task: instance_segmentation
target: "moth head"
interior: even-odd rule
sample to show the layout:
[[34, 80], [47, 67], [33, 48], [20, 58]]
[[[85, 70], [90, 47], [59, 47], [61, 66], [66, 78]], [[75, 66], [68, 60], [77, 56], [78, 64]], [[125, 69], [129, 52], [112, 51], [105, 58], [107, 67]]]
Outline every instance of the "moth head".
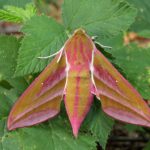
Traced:
[[77, 28], [74, 32], [74, 35], [85, 35], [86, 33], [84, 29], [80, 28], [78, 30]]

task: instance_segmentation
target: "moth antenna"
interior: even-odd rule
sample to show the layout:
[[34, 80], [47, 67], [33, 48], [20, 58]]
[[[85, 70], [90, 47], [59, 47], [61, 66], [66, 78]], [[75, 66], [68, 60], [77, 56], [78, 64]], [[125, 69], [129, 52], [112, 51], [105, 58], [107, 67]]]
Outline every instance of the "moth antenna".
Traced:
[[57, 55], [58, 54], [60, 54], [58, 58], [57, 63], [59, 62], [62, 56], [63, 51], [64, 47], [64, 45], [60, 50], [53, 54], [49, 56], [42, 57], [38, 57], [36, 58], [43, 59], [47, 59]]
[[96, 41], [94, 41], [94, 43], [99, 45], [101, 47], [105, 49], [105, 48], [112, 49], [112, 47], [108, 46], [106, 46]]
[[49, 56], [42, 57], [38, 57], [36, 58], [43, 59], [47, 59], [57, 55], [57, 53], [58, 55], [60, 51], [57, 52]]

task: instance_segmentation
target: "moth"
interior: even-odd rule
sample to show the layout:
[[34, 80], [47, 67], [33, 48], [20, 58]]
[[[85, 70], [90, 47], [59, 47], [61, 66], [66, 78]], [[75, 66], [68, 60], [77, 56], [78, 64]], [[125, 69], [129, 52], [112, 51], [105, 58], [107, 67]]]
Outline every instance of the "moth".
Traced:
[[70, 38], [66, 41], [64, 45], [51, 62], [37, 78], [33, 82], [26, 90], [14, 105], [9, 115], [7, 124], [8, 130], [13, 130], [17, 128], [35, 125], [47, 120], [55, 116], [59, 113], [61, 101], [64, 100], [66, 111], [71, 124], [74, 136], [77, 137], [79, 129], [85, 117], [89, 111], [92, 104], [94, 95], [101, 101], [102, 109], [105, 113], [115, 119], [125, 122], [129, 123], [143, 126], [150, 127], [150, 109], [140, 95], [131, 85], [113, 66], [96, 47], [94, 43], [91, 38], [87, 35], [83, 29], [77, 29]]

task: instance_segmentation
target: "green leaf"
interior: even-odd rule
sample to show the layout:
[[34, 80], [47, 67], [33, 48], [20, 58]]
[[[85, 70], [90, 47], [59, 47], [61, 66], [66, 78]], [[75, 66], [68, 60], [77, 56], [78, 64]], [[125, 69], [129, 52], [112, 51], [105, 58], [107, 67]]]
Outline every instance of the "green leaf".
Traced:
[[5, 123], [6, 125], [6, 120], [9, 113], [11, 107], [14, 101], [15, 99], [16, 101], [16, 98], [15, 91], [9, 90], [3, 89], [5, 88], [0, 87], [0, 150], [4, 150], [3, 143], [3, 139], [5, 135], [5, 133], [7, 133], [6, 127]]
[[[79, 134], [77, 139], [74, 138], [72, 132], [71, 127], [68, 121], [65, 120], [65, 118], [61, 118], [61, 117], [49, 122], [51, 123], [49, 125], [51, 128], [52, 135], [54, 140], [54, 146], [56, 147], [51, 149], [61, 149], [61, 148], [65, 150], [75, 150], [79, 149], [86, 150], [90, 150], [96, 148], [96, 145], [95, 138], [94, 138], [88, 134], [84, 133], [81, 133]], [[58, 143], [62, 143], [61, 145]], [[62, 126], [63, 123], [63, 128]]]
[[[17, 90], [13, 88], [9, 89], [10, 90], [3, 88], [1, 85], [0, 88], [0, 121], [2, 121], [6, 119], [9, 113], [11, 108], [14, 103], [18, 98], [19, 95]], [[23, 87], [23, 84], [22, 86], [18, 87], [18, 89]], [[2, 130], [0, 127], [0, 132], [1, 134], [1, 130]], [[12, 78], [11, 80], [13, 80]], [[14, 80], [16, 80], [15, 78]], [[21, 85], [21, 83], [19, 84]], [[25, 84], [24, 85], [25, 87]]]
[[149, 30], [150, 24], [150, 16], [149, 18], [150, 10], [150, 4], [149, 0], [141, 0], [143, 1], [137, 0], [128, 0], [128, 2], [135, 6], [137, 8], [138, 12], [136, 19], [136, 20], [132, 26], [131, 25], [131, 30], [134, 31], [138, 32], [142, 30]]
[[[41, 0], [36, 0], [35, 3], [37, 9], [40, 14], [42, 14], [49, 15], [51, 12], [51, 8], [49, 4], [53, 3], [52, 2], [48, 0], [48, 2]], [[58, 8], [57, 4], [56, 5]]]
[[8, 79], [7, 78], [7, 82], [9, 82], [9, 83], [12, 87], [15, 91], [16, 89], [16, 91], [20, 96], [22, 94], [29, 85], [23, 76], [21, 79], [21, 76], [20, 78], [16, 78], [10, 79], [12, 78]]
[[149, 141], [143, 150], [150, 150], [150, 141]]
[[135, 125], [131, 124], [127, 124], [123, 127], [129, 132], [133, 132], [138, 131], [144, 132], [144, 129], [140, 126]]
[[119, 65], [124, 71], [127, 77], [127, 78], [133, 85], [141, 94], [145, 99], [150, 99], [150, 85], [149, 87], [150, 81], [150, 65], [149, 67], [150, 61], [150, 48], [140, 48], [135, 45], [132, 44], [132, 45], [116, 48], [115, 47], [110, 51], [112, 55], [116, 58], [115, 63]]
[[[0, 94], [0, 103], [1, 107], [0, 112], [0, 120], [4, 120], [2, 119], [5, 118], [7, 116], [10, 109], [10, 102], [8, 97], [4, 94]], [[4, 101], [5, 99], [5, 103]]]
[[16, 92], [13, 90], [7, 90], [0, 86], [0, 121], [4, 119], [6, 119], [6, 117], [7, 117], [11, 107], [13, 103], [17, 98]]
[[35, 15], [36, 13], [36, 9], [34, 5], [32, 4], [27, 4], [25, 7], [25, 9], [14, 6], [5, 6], [4, 9], [0, 9], [0, 20], [4, 21], [13, 22], [20, 23], [25, 22]]
[[136, 15], [136, 10], [123, 0], [120, 1], [110, 0], [65, 0], [63, 6], [63, 18], [65, 26], [68, 30], [72, 32], [73, 31], [78, 28], [84, 28], [91, 36], [96, 35], [100, 37], [100, 38], [109, 37], [113, 36], [123, 31], [128, 29], [128, 28], [132, 23], [133, 22]]
[[100, 144], [103, 148], [104, 149], [105, 149], [107, 142], [108, 139], [111, 131], [113, 127], [114, 123], [113, 119], [109, 117], [105, 114], [104, 113], [101, 108], [100, 106], [100, 102], [97, 100], [95, 100], [95, 102], [92, 107], [91, 110], [88, 115], [84, 123], [84, 124], [89, 131], [91, 131], [91, 132], [97, 139]]
[[65, 34], [63, 26], [59, 24], [54, 20], [45, 16], [36, 16], [31, 19], [32, 20], [27, 21], [22, 30], [26, 35], [25, 36], [22, 42], [21, 48], [20, 48], [19, 52], [19, 56], [17, 65], [16, 74], [17, 76], [22, 75], [39, 72], [40, 71], [49, 63], [51, 59], [40, 59], [37, 57], [44, 56], [48, 56], [56, 52], [63, 46], [64, 42], [66, 39], [66, 34]]
[[143, 30], [139, 32], [138, 31], [138, 35], [146, 38], [150, 38], [150, 30]]
[[28, 3], [30, 3], [34, 1], [32, 0], [0, 0], [0, 8], [1, 8], [6, 5], [10, 5], [18, 7], [22, 7], [22, 8]]
[[18, 55], [18, 50], [20, 45], [17, 39], [18, 38], [16, 38], [12, 36], [0, 36], [0, 80], [5, 80], [3, 79], [11, 78], [13, 75], [15, 71], [17, 55]]
[[0, 121], [0, 150], [2, 150], [1, 143], [2, 138], [4, 134], [4, 130], [3, 130], [5, 127], [5, 119], [1, 120]]

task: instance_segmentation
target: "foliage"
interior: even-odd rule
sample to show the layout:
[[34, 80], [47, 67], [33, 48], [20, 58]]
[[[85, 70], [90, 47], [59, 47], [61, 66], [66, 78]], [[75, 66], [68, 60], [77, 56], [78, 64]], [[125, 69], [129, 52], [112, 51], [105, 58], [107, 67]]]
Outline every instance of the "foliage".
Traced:
[[149, 12], [150, 10], [150, 5], [149, 0], [144, 0], [140, 1], [134, 0], [128, 0], [128, 2], [135, 6], [136, 6], [137, 10], [138, 10], [138, 14], [136, 18], [136, 20], [131, 27], [131, 30], [138, 32], [144, 30], [149, 30], [150, 22]]
[[4, 79], [12, 77], [14, 75], [16, 64], [16, 59], [18, 54], [18, 50], [20, 45], [18, 41], [15, 37], [11, 36], [0, 36], [0, 57], [1, 55], [0, 60], [0, 80], [4, 80]]
[[114, 123], [113, 119], [107, 116], [102, 110], [99, 106], [100, 106], [100, 103], [96, 98], [90, 112], [89, 113], [87, 118], [84, 123], [85, 127], [84, 125], [83, 127], [88, 129], [91, 133], [92, 131], [93, 136], [97, 137], [97, 138], [99, 142], [103, 148], [104, 149], [105, 149], [107, 142], [107, 140], [113, 127]]
[[136, 10], [127, 3], [124, 1], [101, 0], [95, 0], [94, 2], [91, 0], [75, 0], [77, 1], [72, 0], [68, 0], [66, 1], [65, 1], [62, 8], [63, 10], [63, 18], [65, 27], [70, 31], [73, 31], [78, 28], [84, 28], [91, 36], [95, 35], [99, 37], [99, 38], [110, 37], [117, 34], [122, 31], [125, 31], [134, 20], [134, 18], [136, 14]]
[[148, 142], [148, 143], [144, 149], [145, 150], [149, 150], [150, 148], [150, 142]]
[[64, 27], [56, 22], [55, 20], [46, 16], [42, 15], [43, 16], [36, 16], [31, 19], [32, 20], [27, 21], [22, 30], [26, 35], [24, 39], [22, 40], [22, 44], [20, 48], [20, 49], [16, 71], [16, 75], [23, 75], [31, 73], [35, 73], [41, 71], [49, 62], [49, 60], [47, 59], [45, 60], [41, 59], [41, 60], [37, 57], [44, 56], [48, 56], [54, 53], [59, 50], [62, 46], [66, 38], [65, 32], [64, 31]]
[[9, 5], [4, 7], [4, 9], [0, 9], [0, 20], [5, 21], [14, 22], [18, 23], [25, 22], [33, 16], [35, 15], [36, 11], [35, 7], [31, 4], [27, 4], [25, 7], [25, 9], [16, 7], [17, 6], [9, 6]]
[[2, 8], [7, 5], [9, 5], [19, 7], [24, 8], [26, 4], [33, 2], [33, 0], [1, 0], [0, 3], [0, 8]]
[[[77, 139], [72, 136], [70, 125], [63, 109], [62, 108], [63, 113], [54, 119], [45, 123], [30, 128], [18, 129], [16, 131], [8, 132], [6, 128], [6, 123], [7, 117], [12, 106], [15, 101], [28, 85], [30, 82], [28, 74], [34, 77], [35, 73], [42, 71], [47, 64], [52, 60], [50, 59], [37, 59], [41, 56], [48, 56], [58, 51], [63, 45], [67, 38], [68, 33], [71, 34], [76, 28], [84, 28], [90, 36], [98, 36], [97, 41], [103, 44], [108, 45], [113, 47], [112, 50], [104, 50], [113, 56], [112, 62], [119, 66], [124, 73], [126, 77], [142, 95], [146, 100], [150, 99], [149, 87], [150, 77], [149, 59], [150, 55], [150, 48], [141, 48], [134, 44], [126, 46], [123, 45], [123, 33], [128, 30], [136, 31], [144, 37], [150, 37], [149, 22], [149, 5], [148, 0], [146, 0], [139, 2], [133, 0], [128, 3], [123, 0], [94, 0], [65, 0], [62, 6], [62, 13], [63, 23], [61, 24], [49, 17], [44, 15], [39, 16], [35, 10], [35, 6], [28, 3], [32, 0], [8, 0], [6, 1], [2, 0], [0, 3], [1, 8], [0, 13], [0, 19], [6, 21], [22, 23], [22, 28], [21, 30], [24, 36], [18, 39], [14, 36], [2, 35], [0, 37], [0, 150], [18, 150], [22, 149], [27, 150], [36, 149], [34, 150], [46, 149], [44, 150], [51, 149], [73, 150], [80, 149], [87, 150], [96, 149], [96, 142], [98, 141], [102, 146], [105, 149], [108, 138], [113, 127], [114, 121], [104, 114], [98, 106], [97, 102], [95, 102], [84, 123]], [[137, 7], [138, 14], [136, 17], [136, 11], [135, 7]], [[139, 11], [142, 6], [143, 12]], [[128, 27], [134, 22], [131, 28]]]

